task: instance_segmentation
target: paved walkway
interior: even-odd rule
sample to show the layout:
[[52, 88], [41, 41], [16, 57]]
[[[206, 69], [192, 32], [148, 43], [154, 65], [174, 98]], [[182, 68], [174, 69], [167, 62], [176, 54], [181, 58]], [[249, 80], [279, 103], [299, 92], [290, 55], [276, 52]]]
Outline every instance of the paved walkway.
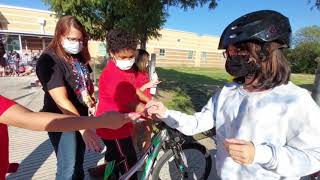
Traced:
[[[17, 162], [21, 164], [17, 173], [11, 174], [6, 178], [11, 179], [27, 180], [32, 179], [39, 180], [46, 179], [50, 180], [55, 179], [56, 165], [56, 158], [46, 132], [32, 132], [32, 131], [9, 127], [10, 145], [10, 162]], [[37, 87], [31, 87], [30, 84], [37, 78], [34, 76], [29, 76], [27, 77], [16, 77], [0, 78], [0, 94], [5, 96], [35, 111], [39, 111], [44, 103], [42, 101], [43, 97], [43, 93], [41, 88]], [[91, 153], [86, 153], [85, 158], [84, 167], [85, 171], [88, 167], [92, 167], [98, 164], [102, 163], [103, 154]], [[212, 154], [214, 147], [211, 139], [207, 138], [200, 141], [210, 150]], [[213, 179], [212, 174], [209, 179]], [[87, 175], [85, 179], [90, 179]]]

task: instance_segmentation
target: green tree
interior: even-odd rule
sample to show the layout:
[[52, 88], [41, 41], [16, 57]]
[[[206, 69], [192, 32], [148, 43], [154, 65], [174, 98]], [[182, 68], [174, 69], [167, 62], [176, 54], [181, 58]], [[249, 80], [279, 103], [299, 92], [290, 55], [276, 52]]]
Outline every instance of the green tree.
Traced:
[[318, 26], [309, 26], [311, 27], [306, 27], [299, 30], [294, 34], [293, 43], [293, 49], [288, 50], [287, 55], [288, 58], [292, 66], [292, 71], [296, 73], [315, 73], [315, 71], [317, 67], [317, 62], [314, 60], [318, 57], [320, 57], [320, 27]]
[[145, 43], [141, 38], [143, 35], [147, 37], [145, 41], [150, 37], [158, 37], [159, 35], [157, 30], [161, 28], [165, 21], [166, 14], [163, 10], [162, 4], [157, 1], [149, 0], [145, 1], [141, 0], [82, 0], [44, 0], [44, 2], [50, 6], [50, 8], [56, 12], [58, 17], [65, 15], [73, 15], [83, 24], [92, 39], [105, 41], [106, 35], [109, 30], [116, 28], [122, 28], [134, 33], [138, 36], [142, 44]]
[[296, 32], [294, 37], [293, 42], [294, 45], [298, 45], [302, 43], [311, 42], [320, 42], [320, 27], [316, 25], [308, 27], [306, 27], [301, 29]]
[[189, 8], [194, 9], [195, 7], [202, 6], [206, 4], [208, 4], [208, 7], [211, 9], [213, 9], [218, 5], [216, 0], [163, 0], [162, 3], [168, 6], [179, 6], [185, 10], [187, 10]]
[[293, 49], [289, 50], [287, 56], [292, 66], [291, 65], [292, 72], [297, 73], [307, 73], [314, 74], [317, 67], [317, 62], [314, 60], [318, 57], [320, 57], [320, 42], [305, 42], [300, 44]]
[[49, 5], [52, 10], [56, 12], [58, 17], [64, 15], [73, 15], [85, 26], [87, 31], [92, 39], [105, 41], [106, 35], [109, 30], [116, 28], [123, 28], [136, 34], [140, 40], [141, 48], [145, 48], [146, 43], [149, 38], [156, 38], [160, 36], [159, 31], [166, 21], [168, 6], [179, 6], [185, 10], [189, 7], [194, 8], [198, 6], [202, 6], [207, 3], [209, 4], [209, 8], [213, 8], [217, 6], [216, 0], [42, 0]]
[[312, 5], [311, 9], [315, 8], [319, 10], [320, 10], [320, 0], [308, 0], [309, 4], [310, 3], [312, 2], [313, 6]]

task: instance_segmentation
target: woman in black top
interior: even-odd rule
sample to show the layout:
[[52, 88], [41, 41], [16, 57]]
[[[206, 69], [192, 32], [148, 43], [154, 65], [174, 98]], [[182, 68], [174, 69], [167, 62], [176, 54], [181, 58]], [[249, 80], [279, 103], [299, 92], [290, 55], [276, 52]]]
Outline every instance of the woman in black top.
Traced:
[[[88, 112], [95, 108], [95, 100], [93, 96], [94, 91], [92, 82], [90, 78], [91, 69], [89, 65], [90, 55], [88, 49], [88, 38], [84, 28], [78, 20], [71, 16], [64, 16], [57, 23], [54, 37], [48, 47], [39, 58], [36, 69], [36, 73], [43, 87], [45, 93], [44, 98], [44, 105], [42, 111], [81, 116], [88, 116]], [[98, 142], [98, 138], [95, 134], [94, 130], [85, 130], [80, 133], [78, 131], [74, 132], [50, 132], [49, 137], [55, 151], [57, 159], [57, 180], [84, 179], [83, 162], [85, 149], [85, 145], [91, 149], [101, 150], [101, 147]]]

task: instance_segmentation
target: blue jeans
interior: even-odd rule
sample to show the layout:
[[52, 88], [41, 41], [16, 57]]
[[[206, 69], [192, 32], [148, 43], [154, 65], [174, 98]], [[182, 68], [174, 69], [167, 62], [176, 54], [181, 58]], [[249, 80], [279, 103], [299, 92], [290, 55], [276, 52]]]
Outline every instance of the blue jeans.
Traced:
[[57, 132], [51, 133], [50, 131], [49, 136], [51, 142], [54, 147], [57, 159], [57, 169], [56, 180], [76, 180], [84, 178], [83, 163], [85, 149], [85, 145], [79, 132]]

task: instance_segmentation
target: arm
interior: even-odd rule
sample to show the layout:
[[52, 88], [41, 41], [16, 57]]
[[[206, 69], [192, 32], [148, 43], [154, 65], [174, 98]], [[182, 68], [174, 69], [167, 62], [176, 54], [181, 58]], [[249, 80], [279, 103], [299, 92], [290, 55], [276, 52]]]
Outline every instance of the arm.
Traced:
[[320, 169], [320, 130], [319, 132], [320, 123], [319, 119], [320, 115], [320, 109], [310, 96], [306, 92], [296, 109], [293, 112], [291, 121], [288, 124], [288, 134], [290, 133], [292, 137], [286, 137], [287, 141], [283, 146], [267, 143], [257, 143], [253, 142], [255, 146], [255, 162], [261, 164], [265, 168], [282, 176], [289, 177], [297, 176], [299, 177], [314, 173]]
[[147, 97], [141, 89], [136, 89], [136, 93], [138, 97], [140, 100], [141, 101], [145, 103], [149, 102], [151, 100], [148, 96]]
[[59, 131], [72, 131], [82, 129], [90, 128], [107, 127], [112, 129], [116, 129], [121, 127], [125, 124], [129, 122], [138, 118], [140, 116], [137, 114], [123, 114], [115, 112], [109, 112], [97, 117], [77, 117], [69, 115], [41, 112], [33, 112], [26, 108], [18, 104], [11, 107], [3, 113], [0, 117], [0, 122], [8, 125], [31, 130], [38, 131]]
[[68, 98], [67, 91], [65, 87], [63, 86], [64, 87], [59, 87], [52, 89], [48, 91], [50, 95], [57, 105], [59, 109], [63, 112], [63, 114], [73, 115], [80, 116], [79, 112], [77, 110], [70, 100]]
[[158, 81], [156, 78], [156, 80], [152, 80], [146, 83], [139, 88], [143, 93], [144, 91], [153, 87], [155, 87], [162, 81]]
[[151, 102], [146, 105], [149, 114], [154, 114], [172, 128], [174, 128], [186, 135], [193, 135], [202, 132], [206, 131], [214, 127], [214, 113], [215, 109], [214, 105], [215, 101], [213, 101], [217, 98], [210, 98], [210, 99], [207, 104], [207, 105], [202, 108], [201, 112], [198, 112], [193, 115], [188, 115], [179, 111], [169, 110], [161, 103], [153, 101], [149, 101]]

